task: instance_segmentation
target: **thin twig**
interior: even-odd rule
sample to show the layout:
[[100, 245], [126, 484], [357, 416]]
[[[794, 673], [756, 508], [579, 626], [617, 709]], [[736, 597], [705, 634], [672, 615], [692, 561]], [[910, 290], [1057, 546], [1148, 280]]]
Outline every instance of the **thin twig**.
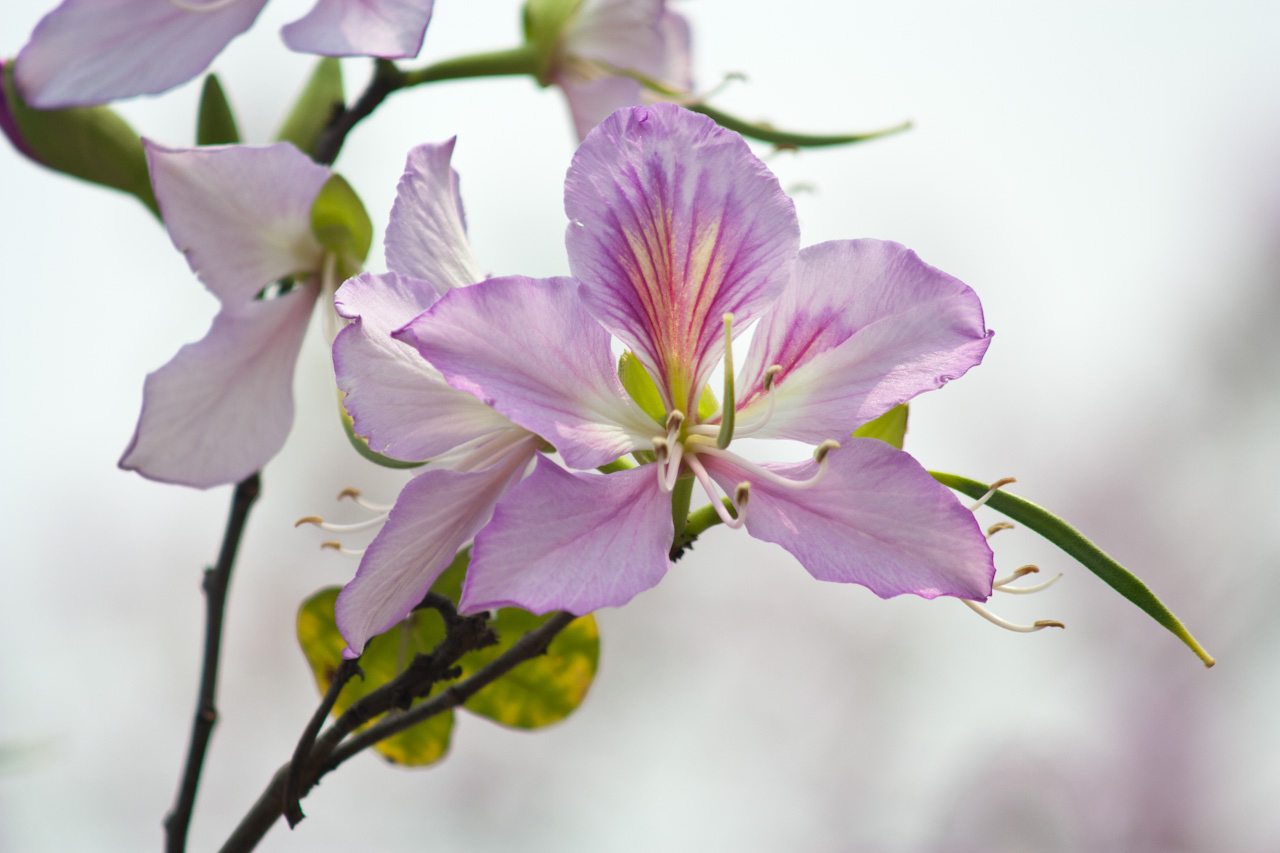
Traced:
[[[437, 695], [403, 713], [381, 721], [335, 747], [327, 748], [318, 740], [302, 774], [300, 796], [304, 798], [323, 776], [366, 748], [428, 718], [456, 707], [519, 664], [544, 653], [553, 638], [577, 617], [561, 611], [545, 623], [522, 637], [505, 652], [465, 681], [447, 688]], [[278, 769], [266, 788], [221, 849], [222, 853], [245, 853], [254, 849], [282, 814], [285, 787], [292, 762]], [[346, 718], [345, 713], [330, 729], [338, 728]], [[359, 724], [347, 729], [352, 732]]]
[[373, 113], [386, 97], [404, 85], [405, 77], [395, 64], [387, 60], [378, 60], [373, 78], [353, 107], [339, 110], [318, 137], [314, 146], [313, 157], [320, 164], [331, 165], [337, 158], [348, 134], [359, 122]]
[[284, 814], [291, 828], [305, 817], [299, 803], [299, 793], [302, 769], [313, 747], [318, 734], [346, 683], [356, 674], [365, 677], [356, 659], [344, 659], [335, 672], [327, 691], [299, 740], [290, 763], [290, 771], [286, 781], [283, 806]]
[[206, 601], [206, 630], [201, 681], [185, 768], [175, 804], [164, 820], [167, 853], [181, 853], [185, 850], [186, 840], [204, 758], [213, 729], [218, 717], [215, 703], [222, 628], [230, 577], [242, 533], [252, 506], [260, 494], [260, 477], [255, 473], [236, 486], [218, 560], [216, 566], [205, 571], [202, 585]]

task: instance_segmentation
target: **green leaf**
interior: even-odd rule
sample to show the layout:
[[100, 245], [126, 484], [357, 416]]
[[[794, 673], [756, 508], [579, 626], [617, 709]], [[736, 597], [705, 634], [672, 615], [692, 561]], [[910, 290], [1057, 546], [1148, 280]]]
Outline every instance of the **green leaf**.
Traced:
[[277, 140], [290, 142], [304, 152], [312, 155], [318, 137], [336, 113], [345, 106], [345, 99], [341, 67], [337, 58], [327, 57], [320, 60], [277, 135]]
[[[429, 608], [416, 611], [393, 629], [370, 640], [360, 658], [363, 680], [357, 675], [343, 689], [334, 706], [333, 715], [338, 716], [357, 700], [390, 681], [405, 670], [416, 654], [430, 652], [444, 638], [444, 626], [437, 612]], [[322, 589], [304, 602], [298, 613], [297, 636], [321, 695], [325, 694], [342, 659], [342, 652], [346, 645], [339, 633], [334, 618], [334, 606], [340, 587]], [[391, 762], [408, 766], [424, 766], [439, 761], [448, 749], [454, 718], [452, 711], [445, 711], [375, 745], [375, 749]]]
[[394, 469], [412, 469], [426, 465], [427, 461], [410, 461], [395, 459], [372, 450], [366, 438], [358, 435], [354, 428], [354, 420], [345, 408], [342, 402], [344, 393], [339, 390], [338, 395], [340, 416], [346, 436], [353, 447], [362, 457], [381, 466]]
[[908, 404], [900, 404], [879, 417], [863, 425], [852, 433], [853, 437], [878, 439], [888, 443], [898, 449], [903, 448], [908, 419]]
[[[1087, 539], [1062, 519], [1041, 507], [1001, 489], [992, 494], [986, 505], [1031, 529], [1055, 544], [1185, 643], [1209, 668], [1216, 662], [1174, 615], [1142, 581]], [[937, 481], [974, 499], [980, 499], [989, 489], [989, 485], [955, 475], [938, 472], [929, 472]]]
[[311, 213], [312, 232], [321, 246], [337, 255], [346, 268], [342, 271], [353, 275], [362, 266], [369, 253], [373, 236], [373, 226], [365, 208], [358, 195], [346, 180], [335, 172], [325, 183], [312, 206]]
[[198, 111], [196, 139], [197, 145], [217, 145], [238, 143], [240, 139], [233, 112], [217, 77], [213, 74], [208, 74], [205, 79]]
[[127, 123], [107, 107], [89, 107], [45, 111], [28, 108], [20, 99], [13, 81], [12, 62], [2, 63], [4, 98], [22, 139], [13, 141], [23, 152], [48, 168], [84, 180], [134, 195], [159, 218], [160, 212], [152, 191], [144, 149], [138, 136]]
[[700, 398], [697, 410], [699, 421], [702, 421], [714, 414], [720, 409], [720, 402], [708, 384], [704, 388]]
[[[581, 704], [593, 681], [598, 666], [599, 648], [598, 631], [593, 617], [589, 614], [573, 621], [551, 641], [545, 654], [521, 664], [483, 689], [465, 703], [465, 707], [474, 713], [510, 727], [525, 729], [539, 728], [561, 720]], [[543, 624], [551, 615], [537, 616], [517, 608], [502, 608], [491, 623], [499, 638], [500, 644], [467, 654], [459, 661], [464, 677], [470, 676], [504, 652], [520, 637]]]
[[620, 358], [618, 369], [619, 377], [628, 393], [641, 409], [659, 424], [665, 424], [666, 410], [655, 382], [639, 359], [629, 351], [625, 351]]

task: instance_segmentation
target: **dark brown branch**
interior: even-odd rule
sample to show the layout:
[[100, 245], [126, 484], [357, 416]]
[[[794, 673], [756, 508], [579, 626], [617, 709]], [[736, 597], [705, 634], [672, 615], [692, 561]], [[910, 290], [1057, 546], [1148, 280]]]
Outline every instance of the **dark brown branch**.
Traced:
[[284, 814], [291, 828], [305, 817], [299, 803], [300, 795], [301, 771], [315, 743], [316, 738], [342, 690], [350, 679], [358, 673], [363, 680], [364, 675], [356, 659], [344, 659], [336, 671], [326, 693], [299, 740], [290, 763], [290, 771], [286, 780], [283, 806]]
[[[349, 724], [347, 719], [360, 703], [352, 706], [316, 743], [301, 775], [300, 796], [305, 797], [323, 776], [366, 748], [440, 713], [456, 707], [519, 664], [544, 653], [553, 638], [577, 617], [561, 612], [521, 638], [500, 656], [465, 681], [447, 688], [435, 696], [402, 713], [376, 723], [364, 731], [339, 744], [343, 737], [364, 722]], [[292, 762], [279, 768], [261, 795], [222, 848], [222, 853], [246, 853], [253, 850], [283, 813], [284, 793]], [[329, 742], [332, 732], [344, 729], [344, 733]], [[391, 686], [392, 682], [364, 698], [369, 698]], [[355, 715], [364, 716], [364, 710]]]
[[218, 717], [215, 701], [223, 620], [230, 578], [241, 536], [251, 508], [260, 493], [260, 477], [256, 472], [236, 486], [217, 564], [205, 571], [202, 585], [206, 601], [206, 630], [200, 689], [183, 776], [174, 806], [164, 820], [167, 853], [181, 853], [185, 850], [186, 840], [204, 758], [213, 729]]
[[350, 131], [361, 121], [373, 113], [386, 97], [403, 86], [405, 81], [404, 75], [393, 62], [378, 59], [373, 78], [357, 101], [353, 106], [338, 111], [317, 138], [312, 155], [316, 162], [330, 166], [336, 159]]

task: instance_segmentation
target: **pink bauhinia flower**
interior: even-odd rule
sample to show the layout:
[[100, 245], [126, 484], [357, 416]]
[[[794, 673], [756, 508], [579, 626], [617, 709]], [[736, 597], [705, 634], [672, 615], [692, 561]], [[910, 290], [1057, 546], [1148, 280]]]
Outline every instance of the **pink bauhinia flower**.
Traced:
[[[411, 345], [450, 382], [555, 446], [571, 472], [541, 457], [534, 472], [501, 499], [489, 524], [477, 534], [460, 606], [467, 613], [511, 604], [539, 613], [561, 608], [579, 614], [622, 603], [659, 582], [669, 567], [673, 534], [672, 497], [700, 483], [726, 524], [786, 548], [816, 579], [863, 584], [884, 598], [904, 593], [985, 601], [992, 589], [993, 555], [973, 515], [906, 453], [874, 439], [850, 438], [851, 431], [920, 393], [939, 387], [980, 362], [990, 338], [974, 291], [897, 244], [875, 240], [831, 241], [799, 251], [795, 209], [773, 176], [739, 136], [672, 104], [618, 110], [589, 135], [575, 155], [566, 180], [567, 241], [572, 279], [500, 278], [450, 292], [393, 336]], [[708, 377], [744, 326], [760, 322], [736, 385], [726, 384], [725, 411], [701, 418], [697, 407]], [[613, 365], [610, 332], [634, 353], [655, 381], [665, 413], [648, 416], [626, 392]], [[757, 464], [728, 449], [732, 440], [746, 436], [817, 443], [814, 461], [797, 464]], [[588, 471], [629, 453], [650, 463], [608, 474]]]
[[[42, 19], [15, 61], [15, 80], [25, 102], [33, 107], [49, 109], [96, 104], [143, 94], [158, 94], [189, 80], [204, 70], [232, 39], [250, 27], [268, 0], [66, 0]], [[435, 0], [319, 0], [307, 16], [282, 28], [285, 44], [295, 51], [332, 56], [372, 56], [397, 59], [418, 55]]]
[[311, 207], [332, 173], [286, 142], [267, 147], [211, 146], [189, 149], [168, 148], [144, 140], [155, 195], [174, 245], [184, 253], [192, 269], [222, 305], [204, 339], [183, 347], [171, 361], [147, 377], [141, 414], [134, 437], [118, 464], [152, 479], [204, 488], [238, 481], [258, 470], [282, 448], [293, 421], [292, 383], [294, 368], [313, 307], [322, 289], [332, 294], [336, 285], [338, 259], [321, 246], [312, 231]]

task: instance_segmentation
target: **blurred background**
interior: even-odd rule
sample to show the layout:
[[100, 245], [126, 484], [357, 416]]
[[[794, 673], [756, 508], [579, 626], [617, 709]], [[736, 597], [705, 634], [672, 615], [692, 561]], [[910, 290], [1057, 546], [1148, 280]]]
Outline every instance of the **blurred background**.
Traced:
[[[985, 480], [1015, 475], [1013, 491], [1059, 512], [1146, 580], [1220, 661], [1209, 671], [1168, 633], [1030, 531], [1004, 532], [993, 541], [1001, 571], [1030, 562], [1067, 577], [1046, 593], [992, 602], [1012, 620], [1062, 619], [1068, 630], [1018, 636], [989, 625], [952, 600], [879, 599], [864, 589], [816, 583], [781, 548], [714, 529], [662, 584], [622, 609], [601, 612], [602, 669], [583, 708], [554, 729], [527, 735], [461, 714], [447, 761], [411, 772], [362, 756], [326, 779], [303, 804], [309, 818], [294, 832], [277, 825], [261, 850], [772, 850], [967, 853], [971, 851], [1269, 851], [1280, 849], [1280, 677], [1280, 492], [1280, 241], [1280, 5], [1244, 2], [897, 2], [691, 0], [674, 6], [692, 21], [698, 86], [744, 71], [714, 102], [727, 111], [807, 132], [870, 130], [913, 119], [912, 132], [857, 147], [762, 154], [796, 196], [804, 243], [865, 236], [898, 240], [977, 289], [997, 337], [980, 369], [914, 404], [907, 446], [926, 466]], [[216, 305], [137, 201], [41, 170], [4, 145], [0, 155], [0, 262], [6, 306], [0, 353], [4, 381], [0, 483], [0, 851], [157, 850], [187, 744], [203, 627], [200, 569], [216, 557], [231, 488], [203, 492], [153, 483], [114, 467], [135, 426], [144, 376], [205, 332]], [[344, 517], [334, 497], [346, 485], [388, 502], [406, 477], [367, 465], [350, 451], [335, 415], [328, 357], [317, 324], [304, 350], [295, 386], [299, 415], [286, 450], [267, 467], [232, 586], [216, 729], [192, 828], [191, 850], [216, 849], [290, 752], [318, 698], [292, 633], [297, 604], [319, 587], [349, 580], [356, 562], [318, 549], [321, 533], [292, 526], [304, 514]], [[396, 95], [352, 134], [337, 166], [361, 194], [381, 234], [408, 148], [453, 136], [475, 254], [493, 273], [564, 274], [562, 180], [575, 143], [560, 93], [518, 78], [430, 86]], [[314, 59], [286, 51], [277, 30], [306, 10], [307, 0], [273, 0], [254, 27], [214, 62], [249, 142], [268, 142]], [[515, 45], [520, 37], [517, 1], [439, 2], [420, 61]], [[140, 132], [167, 145], [191, 144], [199, 84], [118, 106]], [[0, 17], [0, 55], [14, 56], [52, 0], [8, 0]], [[348, 93], [360, 90], [368, 63], [349, 61]]]

